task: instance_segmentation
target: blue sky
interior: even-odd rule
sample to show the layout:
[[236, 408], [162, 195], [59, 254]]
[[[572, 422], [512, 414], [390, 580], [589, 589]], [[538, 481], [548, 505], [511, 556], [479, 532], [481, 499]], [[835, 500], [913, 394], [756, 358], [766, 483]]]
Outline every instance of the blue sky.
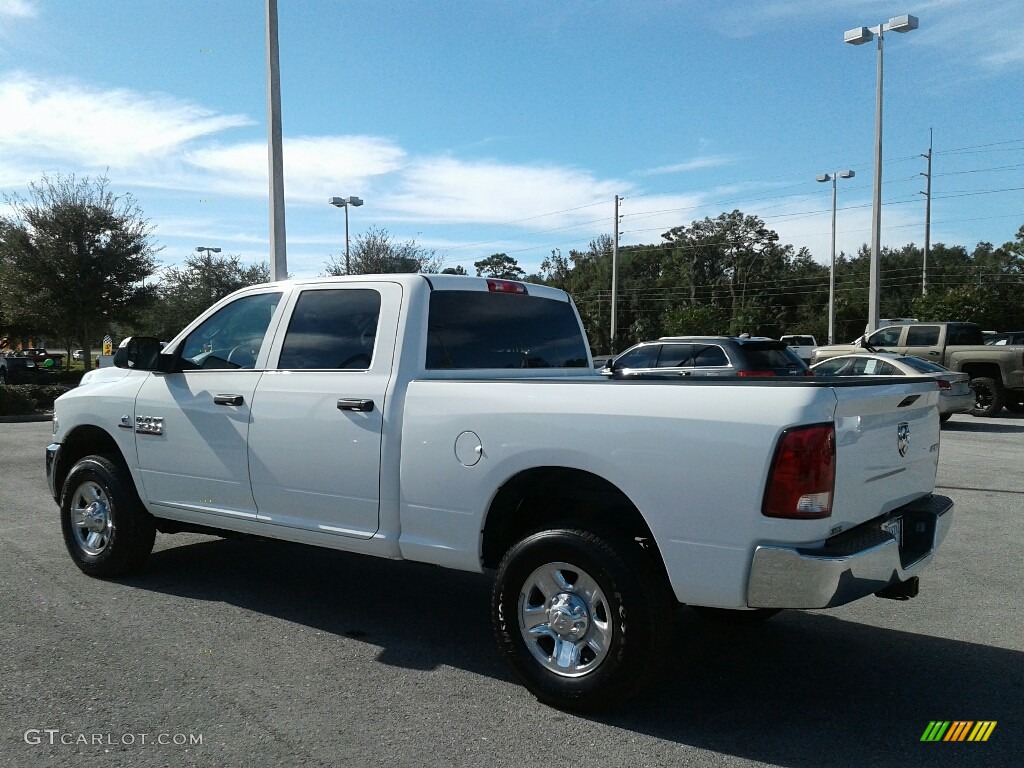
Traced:
[[[658, 0], [377, 1], [278, 0], [289, 272], [301, 277], [319, 274], [327, 260], [344, 252], [344, 214], [326, 203], [330, 196], [361, 196], [366, 205], [350, 210], [351, 235], [381, 226], [399, 240], [413, 239], [473, 274], [472, 262], [505, 251], [530, 273], [554, 249], [584, 249], [595, 236], [612, 233], [613, 197], [622, 195], [622, 244], [653, 243], [670, 227], [735, 209], [762, 217], [786, 242], [807, 247], [819, 262], [829, 260], [831, 187], [814, 181], [817, 174], [850, 168], [857, 177], [839, 182], [838, 246], [850, 253], [870, 239], [876, 47], [844, 45], [843, 31], [908, 13], [920, 16], [919, 30], [886, 36], [882, 244], [924, 242], [924, 153], [934, 129], [932, 241], [963, 245], [1011, 240], [1024, 219], [1024, 4], [1017, 0], [935, 0], [903, 3], [874, 0]], [[114, 192], [131, 192], [154, 225], [161, 263], [178, 264], [197, 246], [217, 246], [250, 262], [268, 259], [265, 7], [263, 0], [109, 0], [0, 0], [0, 191], [21, 194], [45, 173], [108, 174]]]

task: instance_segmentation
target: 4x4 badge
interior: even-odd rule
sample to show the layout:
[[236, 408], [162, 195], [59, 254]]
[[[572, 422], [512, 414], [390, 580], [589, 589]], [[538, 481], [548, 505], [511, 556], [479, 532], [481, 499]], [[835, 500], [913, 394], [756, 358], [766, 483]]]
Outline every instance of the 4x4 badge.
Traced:
[[905, 422], [900, 422], [897, 427], [897, 445], [900, 456], [905, 457], [909, 449], [910, 433], [909, 423]]

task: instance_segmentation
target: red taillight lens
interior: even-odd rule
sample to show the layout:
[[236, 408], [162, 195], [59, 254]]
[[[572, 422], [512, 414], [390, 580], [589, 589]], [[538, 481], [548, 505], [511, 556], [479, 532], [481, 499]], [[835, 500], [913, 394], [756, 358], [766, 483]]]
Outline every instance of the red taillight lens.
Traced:
[[514, 281], [498, 279], [487, 279], [487, 284], [489, 292], [496, 292], [516, 294], [528, 295], [527, 287], [524, 284]]
[[737, 371], [737, 376], [742, 377], [773, 377], [776, 375], [774, 371], [768, 370], [761, 371], [753, 370], [749, 371], [745, 370]]
[[805, 370], [803, 375], [806, 377], [813, 377], [816, 375], [814, 371], [808, 368], [809, 369]]
[[947, 390], [951, 389], [951, 385], [949, 381], [940, 379], [938, 379], [937, 382], [940, 390]]
[[797, 519], [827, 518], [831, 515], [835, 481], [835, 426], [830, 423], [796, 428], [785, 431], [780, 439], [769, 474], [761, 512], [766, 516]]

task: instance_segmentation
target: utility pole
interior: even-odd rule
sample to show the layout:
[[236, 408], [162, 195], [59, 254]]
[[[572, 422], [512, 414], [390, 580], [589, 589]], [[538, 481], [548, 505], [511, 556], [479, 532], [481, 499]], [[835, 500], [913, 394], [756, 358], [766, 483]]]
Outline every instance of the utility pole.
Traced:
[[927, 295], [927, 266], [930, 248], [930, 220], [931, 198], [933, 130], [930, 127], [929, 134], [929, 148], [927, 154], [920, 155], [927, 159], [927, 172], [922, 174], [927, 178], [926, 191], [921, 194], [926, 194], [926, 209], [924, 247], [922, 273], [922, 296]]
[[610, 352], [614, 354], [616, 352], [617, 312], [618, 249], [619, 245], [619, 219], [620, 197], [616, 195], [614, 201], [614, 232], [612, 258], [612, 282], [611, 307]]

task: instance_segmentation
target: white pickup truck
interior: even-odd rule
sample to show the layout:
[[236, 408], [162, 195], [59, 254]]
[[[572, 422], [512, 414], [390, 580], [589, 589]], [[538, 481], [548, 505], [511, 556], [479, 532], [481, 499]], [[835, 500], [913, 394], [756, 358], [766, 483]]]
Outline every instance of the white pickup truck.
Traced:
[[874, 594], [904, 600], [917, 593], [917, 573], [930, 561], [952, 522], [952, 501], [932, 494], [939, 453], [938, 391], [932, 380], [773, 379], [609, 380], [594, 371], [578, 314], [568, 294], [542, 286], [481, 278], [433, 275], [387, 275], [281, 282], [243, 289], [210, 308], [162, 349], [155, 338], [123, 341], [113, 367], [89, 372], [78, 387], [57, 400], [45, 467], [69, 554], [84, 573], [107, 578], [142, 566], [158, 531], [247, 534], [471, 571], [496, 570], [491, 615], [499, 645], [518, 676], [539, 699], [564, 708], [593, 709], [623, 701], [662, 668], [681, 602], [723, 619], [758, 621], [784, 608], [826, 608]]
[[806, 363], [810, 362], [812, 358], [814, 350], [818, 346], [814, 337], [809, 335], [783, 335], [779, 339], [786, 343], [792, 350], [796, 354]]

